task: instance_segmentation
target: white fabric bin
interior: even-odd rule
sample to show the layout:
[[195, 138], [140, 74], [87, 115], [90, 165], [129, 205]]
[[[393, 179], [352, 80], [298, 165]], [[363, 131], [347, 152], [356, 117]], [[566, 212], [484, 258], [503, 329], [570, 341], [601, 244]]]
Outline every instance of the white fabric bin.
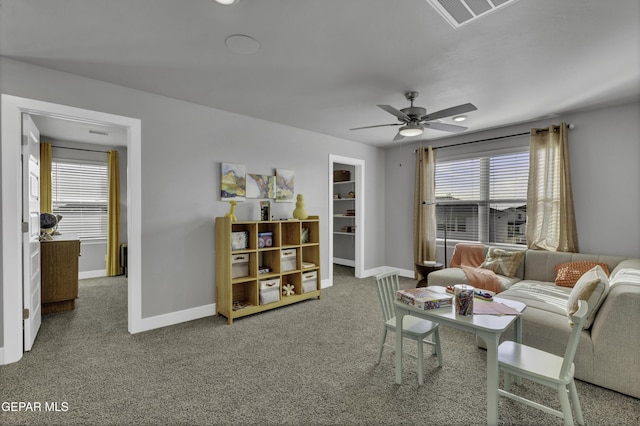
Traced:
[[281, 251], [281, 271], [284, 272], [298, 269], [297, 268], [297, 249], [285, 249]]
[[249, 254], [241, 254], [237, 255], [232, 255], [232, 278], [236, 278], [249, 276]]
[[302, 293], [305, 293], [317, 290], [317, 271], [313, 271], [302, 274]]
[[259, 281], [260, 288], [259, 293], [260, 304], [262, 305], [278, 301], [280, 300], [280, 281], [279, 277], [274, 279], [268, 279]]

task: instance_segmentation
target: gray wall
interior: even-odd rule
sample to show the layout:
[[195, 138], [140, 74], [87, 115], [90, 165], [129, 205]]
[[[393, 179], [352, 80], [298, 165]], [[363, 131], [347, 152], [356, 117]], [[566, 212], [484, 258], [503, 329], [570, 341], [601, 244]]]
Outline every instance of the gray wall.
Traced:
[[[412, 270], [412, 218], [415, 158], [414, 151], [419, 145], [434, 147], [519, 133], [527, 132], [533, 127], [544, 127], [564, 121], [577, 126], [569, 132], [570, 161], [580, 252], [588, 253], [640, 257], [640, 119], [640, 102], [565, 115], [483, 132], [472, 133], [438, 140], [424, 141], [388, 149], [386, 153], [386, 210], [385, 229], [387, 248], [385, 257], [387, 266]], [[508, 143], [528, 144], [528, 136], [510, 140], [503, 140], [444, 149], [437, 152], [437, 158], [469, 150], [486, 149], [498, 149]], [[438, 251], [438, 260], [443, 261], [443, 252], [441, 247]]]
[[[323, 279], [327, 277], [329, 266], [328, 250], [329, 154], [361, 159], [366, 163], [366, 207], [369, 213], [365, 231], [368, 237], [365, 269], [384, 264], [384, 235], [378, 231], [384, 224], [383, 198], [378, 196], [384, 177], [384, 151], [373, 147], [239, 115], [27, 64], [0, 57], [0, 89], [1, 93], [136, 118], [142, 121], [142, 313], [145, 318], [215, 303], [214, 258], [214, 218], [226, 214], [229, 204], [219, 200], [220, 162], [233, 162], [245, 164], [248, 172], [272, 174], [275, 168], [295, 169], [295, 191], [304, 195], [308, 213], [320, 215], [322, 230], [321, 271]], [[236, 214], [240, 220], [257, 219], [257, 200], [239, 203]], [[273, 214], [290, 216], [296, 203], [274, 203]]]

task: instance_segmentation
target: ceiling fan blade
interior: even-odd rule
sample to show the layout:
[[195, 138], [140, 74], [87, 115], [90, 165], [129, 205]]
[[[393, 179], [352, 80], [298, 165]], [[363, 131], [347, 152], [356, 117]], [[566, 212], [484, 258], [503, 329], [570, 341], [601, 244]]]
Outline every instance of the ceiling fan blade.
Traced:
[[467, 127], [442, 123], [437, 123], [429, 122], [420, 125], [425, 128], [444, 131], [457, 133], [462, 131], [467, 130]]
[[376, 105], [380, 108], [404, 121], [411, 121], [411, 118], [407, 115], [400, 111], [389, 105]]
[[466, 113], [468, 112], [477, 110], [477, 107], [470, 103], [468, 103], [441, 110], [427, 115], [423, 120], [428, 121]]
[[403, 123], [395, 123], [391, 124], [387, 124], [375, 125], [360, 127], [348, 129], [351, 130], [356, 130], [363, 129], [380, 127], [393, 126], [399, 126], [405, 124]]
[[397, 141], [404, 139], [404, 136], [399, 133], [401, 132], [398, 132], [394, 138], [393, 140], [394, 142]]

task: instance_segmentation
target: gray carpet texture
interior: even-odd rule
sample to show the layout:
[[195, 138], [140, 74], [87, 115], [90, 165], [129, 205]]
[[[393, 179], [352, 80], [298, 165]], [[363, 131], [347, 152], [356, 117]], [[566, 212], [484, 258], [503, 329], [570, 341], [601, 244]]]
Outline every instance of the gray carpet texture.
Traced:
[[[441, 326], [441, 338], [444, 366], [439, 369], [429, 350], [425, 351], [425, 385], [418, 386], [415, 359], [405, 358], [402, 385], [395, 385], [393, 351], [386, 348], [379, 366], [375, 362], [383, 325], [374, 278], [355, 279], [353, 269], [336, 265], [333, 286], [322, 291], [322, 297], [236, 320], [230, 326], [224, 317], [211, 317], [133, 335], [127, 332], [127, 283], [124, 277], [82, 280], [75, 311], [46, 315], [33, 349], [20, 362], [0, 367], [0, 424], [49, 425], [425, 425], [483, 425], [486, 420], [486, 374], [485, 351], [476, 347], [474, 335]], [[640, 400], [580, 381], [576, 382], [587, 425], [640, 425]], [[499, 423], [511, 425], [561, 425], [560, 419], [501, 397], [499, 401]], [[526, 381], [516, 390], [522, 395], [559, 408], [555, 391]], [[416, 280], [402, 279], [402, 288], [415, 287]], [[407, 340], [405, 350], [415, 352], [415, 345]], [[387, 340], [393, 344], [393, 333]]]

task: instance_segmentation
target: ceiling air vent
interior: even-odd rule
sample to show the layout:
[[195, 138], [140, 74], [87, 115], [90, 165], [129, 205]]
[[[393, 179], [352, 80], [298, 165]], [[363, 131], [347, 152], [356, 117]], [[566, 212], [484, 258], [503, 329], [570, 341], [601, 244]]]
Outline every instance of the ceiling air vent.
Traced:
[[430, 4], [446, 19], [446, 21], [456, 29], [509, 5], [519, 0], [425, 0]]

